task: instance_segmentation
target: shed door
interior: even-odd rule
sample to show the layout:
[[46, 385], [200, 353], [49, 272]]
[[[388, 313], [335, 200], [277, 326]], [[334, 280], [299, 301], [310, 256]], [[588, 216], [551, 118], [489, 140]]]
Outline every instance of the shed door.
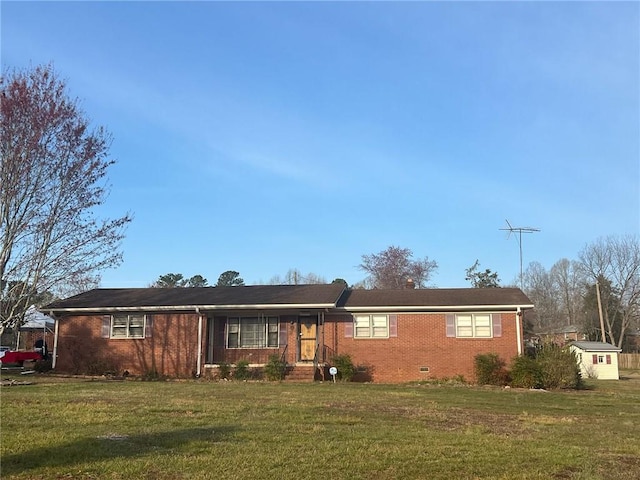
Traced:
[[317, 319], [310, 317], [299, 317], [299, 343], [300, 361], [313, 361], [315, 354], [317, 342]]

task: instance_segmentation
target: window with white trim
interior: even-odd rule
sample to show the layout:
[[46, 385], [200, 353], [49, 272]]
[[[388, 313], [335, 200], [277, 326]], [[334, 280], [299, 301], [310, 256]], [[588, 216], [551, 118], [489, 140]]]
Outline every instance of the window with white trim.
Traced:
[[368, 315], [354, 315], [354, 338], [389, 338], [389, 320], [388, 315], [374, 314]]
[[457, 314], [455, 320], [456, 336], [464, 338], [492, 338], [492, 316], [488, 313], [466, 313], [464, 314]]
[[142, 314], [121, 314], [111, 316], [111, 323], [110, 338], [145, 338], [146, 315]]
[[230, 317], [227, 319], [226, 332], [226, 344], [227, 348], [278, 348], [279, 342], [279, 318], [276, 316], [268, 316], [264, 317]]

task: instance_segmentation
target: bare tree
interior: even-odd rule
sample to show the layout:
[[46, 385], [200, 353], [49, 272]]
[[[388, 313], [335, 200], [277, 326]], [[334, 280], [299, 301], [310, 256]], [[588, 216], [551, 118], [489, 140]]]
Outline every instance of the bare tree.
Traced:
[[[638, 236], [629, 235], [625, 236], [611, 236], [600, 239], [584, 247], [579, 256], [583, 268], [594, 284], [601, 279], [606, 279], [611, 284], [611, 288], [602, 290], [603, 314], [606, 332], [612, 344], [622, 347], [626, 332], [640, 322], [640, 244]], [[615, 292], [615, 295], [608, 295], [607, 291]]]
[[360, 269], [368, 273], [369, 277], [367, 282], [372, 288], [391, 289], [398, 289], [405, 288], [407, 280], [411, 279], [417, 288], [425, 288], [432, 274], [436, 271], [438, 266], [436, 262], [429, 260], [427, 256], [423, 259], [412, 260], [413, 253], [410, 249], [391, 246], [377, 254], [363, 255]]
[[276, 275], [272, 277], [267, 283], [271, 285], [288, 285], [311, 284], [326, 284], [327, 282], [325, 278], [321, 276], [311, 272], [304, 274], [297, 268], [293, 268], [288, 270], [284, 276]]
[[550, 274], [539, 262], [531, 262], [523, 273], [523, 284], [524, 290], [527, 295], [532, 301], [535, 307], [532, 313], [532, 321], [535, 327], [539, 330], [546, 330], [557, 327], [561, 325], [561, 318], [560, 309], [557, 292]]
[[585, 289], [587, 281], [584, 270], [579, 262], [566, 259], [561, 259], [553, 265], [549, 273], [552, 284], [556, 293], [556, 297], [558, 304], [559, 313], [563, 316], [565, 325], [579, 325], [583, 321], [581, 314], [584, 302]]
[[17, 326], [23, 319], [25, 309], [41, 292], [69, 293], [69, 287], [93, 285], [100, 270], [116, 266], [121, 262], [120, 243], [124, 235], [124, 229], [131, 220], [129, 215], [114, 219], [97, 219], [94, 209], [104, 203], [108, 193], [106, 173], [113, 160], [108, 159], [109, 135], [102, 127], [93, 128], [75, 100], [68, 96], [65, 82], [59, 79], [51, 66], [40, 66], [28, 70], [5, 73], [0, 80], [1, 142], [0, 177], [0, 329]]

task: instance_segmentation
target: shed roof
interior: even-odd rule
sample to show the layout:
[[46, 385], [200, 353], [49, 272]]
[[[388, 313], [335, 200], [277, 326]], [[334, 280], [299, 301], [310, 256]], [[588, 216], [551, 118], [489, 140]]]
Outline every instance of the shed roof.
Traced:
[[603, 342], [587, 341], [575, 341], [570, 344], [584, 351], [592, 352], [599, 351], [610, 351], [621, 352], [621, 349], [611, 344]]

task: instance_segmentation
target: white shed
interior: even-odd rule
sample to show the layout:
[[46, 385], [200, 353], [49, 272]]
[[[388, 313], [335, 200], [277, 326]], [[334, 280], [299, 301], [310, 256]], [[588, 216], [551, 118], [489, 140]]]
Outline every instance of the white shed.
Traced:
[[622, 349], [608, 343], [588, 341], [575, 341], [570, 344], [570, 349], [576, 354], [581, 373], [584, 378], [613, 379], [619, 380], [618, 359], [618, 355]]

